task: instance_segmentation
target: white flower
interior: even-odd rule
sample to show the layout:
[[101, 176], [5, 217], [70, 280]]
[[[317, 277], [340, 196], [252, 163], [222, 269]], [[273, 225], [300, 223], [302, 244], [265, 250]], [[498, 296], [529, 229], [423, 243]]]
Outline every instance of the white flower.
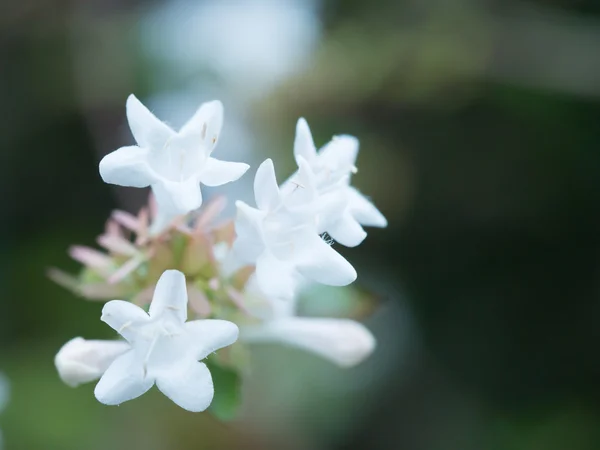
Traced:
[[239, 335], [236, 324], [222, 320], [198, 320], [187, 322], [187, 298], [185, 278], [181, 271], [169, 270], [164, 272], [158, 281], [148, 313], [132, 303], [118, 300], [110, 301], [104, 306], [101, 319], [122, 335], [132, 348], [115, 359], [102, 376], [95, 389], [95, 397], [104, 404], [116, 405], [138, 397], [147, 391], [155, 384], [169, 398], [184, 409], [194, 412], [204, 411], [210, 404], [214, 393], [212, 378], [206, 365], [200, 361], [216, 350], [234, 343]]
[[123, 147], [105, 156], [100, 163], [100, 174], [105, 182], [122, 186], [139, 187], [151, 186], [158, 204], [161, 224], [178, 215], [185, 214], [200, 207], [202, 203], [200, 183], [210, 186], [217, 186], [239, 179], [250, 167], [245, 163], [226, 162], [210, 157], [218, 139], [222, 124], [223, 108], [219, 101], [213, 101], [202, 104], [192, 118], [177, 132], [158, 119], [132, 94], [127, 100], [126, 108], [128, 121], [133, 135], [138, 145]]
[[298, 274], [317, 282], [330, 285], [341, 286], [349, 284], [356, 279], [356, 272], [351, 264], [347, 261], [320, 237], [316, 229], [316, 208], [321, 207], [314, 200], [311, 187], [311, 175], [309, 165], [301, 160], [297, 184], [299, 201], [297, 208], [288, 208], [278, 187], [272, 161], [268, 159], [260, 165], [255, 177], [254, 184], [255, 199], [258, 209], [251, 207], [240, 201], [236, 202], [237, 214], [235, 225], [237, 237], [233, 247], [233, 255], [243, 263], [256, 265], [256, 276], [260, 288], [269, 295], [288, 298], [293, 296], [296, 278]]
[[[267, 297], [269, 311], [257, 311], [264, 319], [263, 323], [243, 325], [240, 329], [240, 340], [249, 343], [265, 343], [274, 342], [299, 348], [316, 354], [342, 367], [350, 367], [356, 365], [365, 359], [374, 351], [376, 344], [375, 338], [365, 326], [358, 322], [347, 319], [300, 317], [295, 316], [295, 299], [284, 300], [273, 297]], [[256, 286], [251, 282], [246, 293], [250, 299], [261, 295]]]
[[80, 337], [77, 337], [64, 344], [55, 357], [55, 365], [58, 371], [60, 378], [68, 385], [74, 387], [100, 378], [113, 361], [119, 356], [128, 351], [131, 347], [126, 341], [90, 340], [86, 340]]
[[[334, 137], [330, 142], [317, 151], [307, 122], [302, 117], [297, 124], [294, 146], [294, 155], [300, 167], [300, 159], [306, 160], [315, 176], [316, 188], [319, 195], [337, 196], [339, 208], [328, 208], [320, 211], [318, 219], [318, 232], [326, 232], [339, 243], [351, 247], [358, 245], [365, 239], [366, 233], [361, 225], [379, 227], [387, 227], [387, 220], [367, 198], [354, 188], [350, 186], [350, 176], [357, 171], [355, 164], [358, 152], [359, 142], [355, 137], [346, 135]], [[285, 185], [285, 190], [291, 193], [296, 174]]]

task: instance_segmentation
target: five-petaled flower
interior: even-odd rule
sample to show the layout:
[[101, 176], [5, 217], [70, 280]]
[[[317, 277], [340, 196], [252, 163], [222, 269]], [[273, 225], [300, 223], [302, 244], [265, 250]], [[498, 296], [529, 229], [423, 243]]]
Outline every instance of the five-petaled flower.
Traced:
[[105, 182], [122, 186], [139, 187], [151, 186], [159, 208], [159, 216], [153, 227], [157, 232], [176, 216], [185, 214], [200, 207], [202, 203], [200, 183], [209, 186], [217, 186], [239, 179], [250, 167], [245, 163], [227, 162], [213, 158], [211, 154], [219, 138], [223, 117], [223, 108], [221, 102], [213, 101], [202, 104], [192, 118], [177, 132], [158, 119], [132, 94], [128, 98], [126, 108], [128, 121], [133, 135], [138, 145], [122, 147], [104, 157], [100, 163], [100, 175]]
[[264, 293], [278, 297], [291, 298], [294, 293], [295, 279], [298, 274], [310, 280], [329, 285], [342, 286], [349, 284], [356, 279], [356, 272], [350, 263], [321, 238], [316, 228], [316, 212], [322, 208], [312, 193], [312, 174], [307, 163], [300, 160], [300, 167], [296, 186], [303, 200], [290, 208], [286, 203], [286, 198], [278, 187], [272, 161], [268, 159], [261, 164], [257, 171], [254, 182], [254, 191], [257, 208], [253, 208], [240, 201], [236, 202], [237, 216], [235, 224], [237, 237], [233, 247], [233, 255], [243, 263], [256, 265], [256, 275], [258, 283]]
[[[362, 194], [350, 184], [351, 175], [357, 172], [355, 164], [358, 153], [359, 143], [355, 137], [347, 135], [336, 136], [327, 144], [317, 151], [307, 122], [302, 117], [297, 123], [294, 147], [294, 154], [299, 167], [301, 167], [301, 161], [306, 161], [315, 175], [316, 188], [319, 195], [337, 197], [336, 207], [323, 209], [319, 212], [318, 223], [318, 231], [322, 233], [326, 232], [335, 240], [345, 246], [353, 247], [361, 243], [367, 235], [362, 226], [387, 227], [387, 221], [378, 209]], [[294, 189], [294, 180], [299, 175], [294, 175], [284, 186], [288, 191]]]
[[154, 384], [169, 398], [184, 409], [194, 412], [204, 411], [211, 403], [214, 392], [212, 378], [206, 365], [200, 361], [216, 350], [234, 343], [238, 336], [238, 328], [234, 323], [223, 320], [196, 320], [187, 322], [187, 297], [185, 277], [180, 271], [167, 270], [159, 279], [148, 313], [132, 303], [119, 300], [110, 301], [104, 306], [101, 319], [118, 332], [132, 347], [115, 359], [102, 376], [95, 389], [95, 396], [101, 402], [108, 405], [116, 405], [138, 397], [150, 389]]

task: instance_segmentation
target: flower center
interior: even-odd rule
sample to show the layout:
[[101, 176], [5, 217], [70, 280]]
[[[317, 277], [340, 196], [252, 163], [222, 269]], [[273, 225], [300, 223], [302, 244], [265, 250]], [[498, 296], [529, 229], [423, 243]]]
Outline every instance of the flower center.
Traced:
[[176, 340], [182, 333], [182, 327], [171, 321], [163, 320], [158, 321], [145, 324], [138, 328], [137, 333], [139, 337], [136, 348], [137, 353], [142, 363], [144, 378], [148, 373], [153, 367], [168, 366], [180, 356], [177, 350]]
[[206, 143], [201, 140], [197, 142], [190, 143], [189, 139], [182, 139], [177, 136], [168, 140], [161, 150], [152, 152], [149, 159], [152, 169], [161, 176], [171, 181], [180, 182], [185, 181], [200, 170], [207, 158]]

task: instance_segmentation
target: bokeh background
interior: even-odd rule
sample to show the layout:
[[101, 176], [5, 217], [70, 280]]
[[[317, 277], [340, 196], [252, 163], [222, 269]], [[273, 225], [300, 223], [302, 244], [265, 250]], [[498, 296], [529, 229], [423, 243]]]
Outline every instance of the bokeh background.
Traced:
[[[146, 449], [600, 450], [600, 4], [593, 0], [157, 0], [4, 0], [0, 5], [0, 368], [11, 382], [11, 399], [0, 418], [7, 449]], [[132, 142], [125, 119], [125, 99], [132, 91], [167, 122], [179, 126], [201, 102], [218, 98], [225, 104], [225, 124], [218, 151], [221, 158], [249, 162], [254, 168], [241, 181], [218, 191], [249, 200], [254, 169], [265, 157], [273, 157], [281, 181], [293, 170], [292, 145], [296, 118], [306, 116], [319, 146], [340, 132], [356, 135], [362, 143], [354, 184], [373, 199], [391, 223], [386, 230], [372, 230], [361, 247], [341, 250], [359, 270], [358, 284], [378, 305], [365, 321], [380, 341], [377, 352], [361, 366], [347, 372], [299, 351], [264, 346], [255, 353], [255, 375], [247, 382], [242, 416], [234, 423], [221, 423], [207, 415], [187, 414], [155, 391], [119, 407], [105, 407], [93, 399], [93, 384], [72, 390], [60, 382], [53, 365], [54, 354], [70, 337], [109, 338], [112, 331], [99, 320], [101, 304], [82, 300], [49, 281], [44, 273], [49, 266], [78, 270], [65, 251], [73, 243], [93, 245], [113, 207], [137, 212], [147, 193], [104, 185], [96, 167], [103, 154]], [[329, 294], [318, 300], [326, 306]]]

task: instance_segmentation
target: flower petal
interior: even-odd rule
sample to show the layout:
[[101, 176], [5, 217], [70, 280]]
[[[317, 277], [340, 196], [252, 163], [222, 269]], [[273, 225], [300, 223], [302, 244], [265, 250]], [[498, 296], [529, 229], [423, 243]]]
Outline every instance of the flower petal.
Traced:
[[101, 320], [106, 323], [125, 338], [127, 341], [132, 342], [135, 338], [136, 334], [135, 332], [137, 324], [149, 322], [150, 318], [145, 311], [132, 303], [120, 300], [112, 300], [105, 304], [102, 311]]
[[202, 203], [202, 196], [198, 179], [194, 175], [185, 180], [179, 182], [163, 179], [151, 185], [154, 193], [159, 209], [165, 211], [158, 214], [177, 215], [182, 215], [187, 213], [200, 207]]
[[104, 182], [117, 185], [131, 187], [147, 187], [155, 180], [155, 176], [147, 160], [148, 150], [135, 146], [120, 147], [119, 149], [108, 154], [100, 161], [99, 168], [100, 175]]
[[248, 170], [249, 166], [248, 164], [242, 163], [223, 161], [210, 157], [206, 161], [198, 177], [201, 183], [208, 186], [218, 186], [237, 180]]
[[294, 269], [293, 265], [286, 261], [283, 261], [277, 258], [269, 251], [264, 251], [260, 256], [256, 262], [256, 276], [259, 287], [267, 296], [289, 299], [293, 298], [295, 289], [297, 282], [295, 278]]
[[239, 328], [231, 321], [211, 319], [213, 320], [196, 320], [185, 323], [184, 328], [189, 338], [189, 344], [193, 350], [194, 356], [197, 360], [201, 360], [205, 358], [213, 352], [221, 348], [231, 345], [236, 342], [239, 334]]
[[331, 174], [339, 176], [357, 171], [355, 165], [359, 148], [359, 142], [357, 138], [347, 135], [341, 135], [339, 136], [334, 136], [331, 141], [320, 149], [318, 155], [318, 161], [320, 166], [327, 169]]
[[240, 201], [236, 202], [237, 213], [235, 221], [235, 226], [236, 238], [232, 247], [231, 256], [241, 264], [254, 264], [265, 248], [261, 232], [261, 226], [264, 214], [257, 210]]
[[314, 207], [317, 213], [318, 221], [318, 233], [321, 234], [329, 230], [344, 214], [348, 208], [348, 202], [346, 194], [345, 196], [346, 189], [334, 189], [332, 191], [319, 195], [315, 202]]
[[152, 302], [149, 308], [149, 316], [154, 319], [163, 314], [168, 313], [172, 313], [182, 324], [187, 318], [187, 305], [188, 301], [185, 276], [182, 272], [175, 270], [167, 270], [162, 274], [157, 283]]
[[348, 192], [349, 206], [352, 214], [360, 224], [367, 226], [380, 227], [382, 228], [387, 226], [387, 220], [383, 215], [366, 197], [353, 187], [349, 187]]
[[214, 395], [214, 388], [212, 378], [210, 372], [204, 363], [193, 361], [186, 364], [179, 364], [174, 366], [168, 373], [162, 374], [157, 378], [156, 383], [160, 391], [179, 406], [186, 410], [193, 412], [200, 412], [206, 410], [211, 403]]
[[135, 399], [149, 390], [154, 385], [154, 380], [145, 376], [142, 365], [137, 361], [134, 350], [130, 350], [113, 361], [101, 378], [95, 388], [94, 393], [97, 399], [102, 403], [108, 405], [117, 405], [129, 400]]
[[357, 276], [356, 272], [352, 265], [320, 237], [314, 232], [307, 231], [299, 234], [294, 244], [294, 261], [298, 270], [301, 274], [314, 281], [324, 284], [335, 286], [344, 286], [353, 282]]
[[300, 118], [297, 123], [296, 130], [296, 134], [294, 144], [294, 155], [296, 159], [300, 156], [307, 160], [312, 165], [317, 155], [316, 149], [313, 140], [309, 126], [304, 118]]
[[174, 213], [161, 208], [156, 214], [153, 219], [148, 231], [151, 236], [157, 236], [170, 227], [174, 225], [175, 220], [179, 217], [182, 217], [178, 213]]
[[119, 356], [128, 351], [131, 347], [127, 342], [118, 340], [86, 340], [80, 337], [77, 337], [64, 344], [57, 354], [54, 361], [60, 377], [69, 386], [75, 387], [80, 384], [92, 381], [101, 377], [113, 361]]
[[223, 120], [223, 106], [220, 101], [216, 100], [203, 103], [196, 112], [179, 131], [179, 135], [183, 137], [192, 136], [202, 143], [208, 154], [213, 150], [218, 140], [219, 135], [221, 131]]
[[304, 206], [311, 203], [317, 199], [317, 195], [315, 175], [310, 165], [305, 158], [301, 156], [296, 157], [299, 169], [289, 181], [285, 184], [286, 196], [286, 205], [291, 206]]
[[367, 234], [357, 220], [347, 211], [337, 220], [337, 221], [327, 228], [327, 233], [337, 242], [347, 247], [354, 247], [358, 245], [366, 238]]
[[250, 328], [242, 328], [240, 339], [249, 342], [263, 342], [274, 341], [297, 347], [314, 353], [344, 367], [354, 366], [362, 361], [372, 353], [376, 345], [375, 339], [368, 329], [358, 322], [346, 319], [312, 318], [289, 317], [269, 322], [260, 327]]
[[266, 211], [274, 209], [281, 201], [280, 193], [276, 177], [273, 163], [271, 159], [266, 159], [259, 167], [257, 170], [254, 181], [254, 192], [256, 204], [260, 210]]
[[148, 149], [162, 149], [168, 140], [175, 135], [174, 131], [150, 112], [132, 93], [127, 100], [126, 106], [127, 118], [133, 135], [139, 146]]

